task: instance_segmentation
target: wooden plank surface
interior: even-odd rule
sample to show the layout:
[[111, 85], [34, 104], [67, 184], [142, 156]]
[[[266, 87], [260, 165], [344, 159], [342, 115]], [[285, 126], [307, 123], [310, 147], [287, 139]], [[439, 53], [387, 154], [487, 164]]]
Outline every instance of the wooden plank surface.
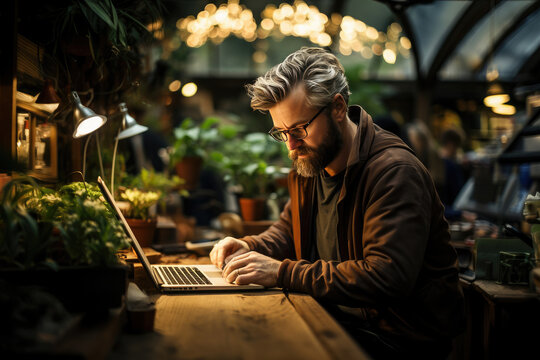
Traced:
[[157, 311], [154, 330], [164, 336], [176, 339], [175, 348], [184, 358], [225, 359], [281, 359], [285, 358], [306, 359], [328, 359], [332, 358], [306, 323], [281, 291], [266, 291], [238, 294], [222, 294], [161, 296], [156, 303]]
[[475, 289], [486, 296], [490, 299], [498, 301], [507, 302], [525, 301], [529, 300], [531, 301], [540, 300], [540, 295], [530, 290], [528, 286], [522, 285], [509, 285], [499, 284], [494, 281], [482, 280], [477, 280], [472, 283]]
[[317, 301], [307, 294], [295, 293], [289, 293], [287, 297], [298, 313], [308, 325], [322, 345], [325, 347], [334, 359], [370, 359], [369, 355], [359, 347], [355, 341]]
[[[349, 359], [370, 359], [367, 355], [327, 312], [309, 295], [301, 294], [284, 294], [280, 289], [249, 292], [219, 293], [202, 293], [171, 295], [162, 295], [155, 290], [140, 265], [135, 263], [135, 282], [150, 295], [156, 304], [156, 315], [153, 333], [138, 335], [123, 334], [119, 344], [109, 359], [128, 359], [133, 360], [155, 358], [166, 360], [171, 359]], [[167, 263], [208, 263], [210, 259], [202, 257], [195, 259], [178, 256], [162, 256], [161, 261]]]

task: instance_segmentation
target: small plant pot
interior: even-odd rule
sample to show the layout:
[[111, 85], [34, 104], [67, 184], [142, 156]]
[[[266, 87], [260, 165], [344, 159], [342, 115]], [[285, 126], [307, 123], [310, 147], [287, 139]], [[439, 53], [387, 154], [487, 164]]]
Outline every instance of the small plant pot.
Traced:
[[156, 219], [143, 220], [141, 219], [127, 218], [126, 220], [141, 247], [150, 247], [152, 244], [154, 239], [154, 235], [157, 223]]
[[185, 157], [179, 162], [175, 166], [176, 172], [179, 177], [185, 180], [185, 183], [182, 187], [187, 190], [192, 190], [196, 189], [198, 184], [203, 161], [201, 157], [195, 156], [193, 157]]
[[265, 213], [265, 198], [239, 198], [239, 202], [241, 214], [244, 221], [250, 221], [263, 220]]

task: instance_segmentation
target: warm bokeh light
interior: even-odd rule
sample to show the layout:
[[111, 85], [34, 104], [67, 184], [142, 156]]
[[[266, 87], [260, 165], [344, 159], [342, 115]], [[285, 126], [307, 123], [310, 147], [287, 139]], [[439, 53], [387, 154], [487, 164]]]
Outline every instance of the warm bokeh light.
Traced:
[[164, 34], [163, 27], [162, 29], [163, 24], [161, 20], [157, 20], [157, 21], [150, 24], [146, 26], [148, 31], [153, 34], [153, 35], [156, 39], [161, 40], [164, 38]]
[[406, 37], [401, 37], [400, 40], [400, 44], [403, 48], [408, 50], [411, 49], [412, 44], [411, 44], [410, 40]]
[[196, 84], [192, 82], [188, 82], [190, 83], [187, 83], [183, 86], [181, 91], [183, 96], [188, 97], [190, 97], [196, 94], [197, 90], [198, 89]]
[[497, 114], [504, 115], [514, 115], [516, 112], [516, 108], [512, 105], [504, 104], [500, 104], [502, 105], [499, 105], [492, 107], [492, 111]]
[[497, 94], [495, 95], [491, 95], [484, 98], [484, 102], [485, 106], [490, 107], [501, 105], [509, 101], [511, 97], [507, 94]]
[[178, 20], [176, 24], [182, 41], [189, 47], [199, 47], [210, 41], [215, 44], [219, 44], [226, 38], [233, 35], [246, 41], [252, 42], [258, 39], [265, 39], [270, 36], [280, 40], [285, 36], [302, 37], [321, 47], [329, 47], [336, 41], [336, 47], [342, 55], [350, 55], [354, 52], [359, 53], [367, 60], [374, 55], [383, 57], [387, 63], [392, 64], [396, 62], [398, 55], [408, 57], [411, 46], [410, 40], [402, 35], [402, 26], [394, 22], [387, 27], [386, 32], [382, 31], [348, 15], [344, 16], [334, 13], [329, 16], [323, 13], [314, 5], [308, 5], [305, 1], [297, 0], [292, 3], [282, 3], [277, 6], [273, 4], [266, 5], [260, 15], [262, 19], [258, 25], [255, 21], [252, 11], [237, 0], [230, 0], [217, 6], [210, 3], [195, 16], [190, 16]]
[[263, 63], [267, 60], [267, 56], [265, 52], [261, 51], [257, 51], [253, 53], [252, 57], [254, 62], [259, 63]]
[[169, 85], [169, 91], [174, 92], [178, 91], [180, 89], [181, 83], [179, 80], [173, 80]]
[[266, 18], [261, 21], [261, 26], [263, 30], [269, 31], [273, 29], [274, 27], [274, 23], [272, 19]]
[[390, 64], [394, 64], [396, 61], [396, 54], [393, 50], [389, 49], [385, 49], [383, 52], [383, 58], [386, 62]]

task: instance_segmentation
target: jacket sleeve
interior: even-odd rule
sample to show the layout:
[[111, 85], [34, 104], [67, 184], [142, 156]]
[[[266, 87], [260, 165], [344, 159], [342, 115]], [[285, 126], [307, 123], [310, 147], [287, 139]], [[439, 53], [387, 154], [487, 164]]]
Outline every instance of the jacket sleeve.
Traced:
[[[339, 262], [319, 260], [315, 262], [284, 260], [278, 272], [278, 286], [292, 290], [306, 292], [317, 298], [322, 298], [346, 305], [362, 303], [366, 305], [378, 303], [406, 296], [412, 291], [424, 259], [424, 255], [429, 237], [432, 206], [434, 194], [432, 181], [424, 169], [414, 164], [404, 163], [396, 163], [366, 183], [365, 189], [356, 189], [365, 194], [361, 204], [351, 205], [352, 221], [358, 224], [363, 222], [363, 227], [355, 226], [347, 229], [349, 241], [349, 252], [361, 253], [361, 258]], [[355, 202], [360, 201], [357, 195]]]
[[245, 241], [249, 246], [251, 250], [256, 251], [260, 253], [274, 258], [280, 260], [287, 258], [294, 258], [294, 247], [291, 222], [291, 210], [290, 199], [285, 206], [278, 220], [268, 229], [261, 234], [243, 237], [241, 240]]

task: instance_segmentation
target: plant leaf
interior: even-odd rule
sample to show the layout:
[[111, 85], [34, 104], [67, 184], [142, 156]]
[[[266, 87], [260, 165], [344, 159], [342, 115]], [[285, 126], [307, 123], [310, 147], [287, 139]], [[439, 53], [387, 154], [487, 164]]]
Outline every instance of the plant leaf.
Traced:
[[118, 11], [121, 15], [126, 17], [128, 18], [138, 25], [148, 33], [150, 33], [150, 32], [146, 26], [137, 19], [131, 15], [127, 12], [123, 10], [119, 9]]
[[[117, 26], [114, 23], [106, 9], [101, 6], [99, 2], [97, 2], [90, 0], [84, 0], [88, 8], [89, 8], [104, 22], [111, 28], [116, 31]], [[89, 19], [88, 16], [87, 19]]]

